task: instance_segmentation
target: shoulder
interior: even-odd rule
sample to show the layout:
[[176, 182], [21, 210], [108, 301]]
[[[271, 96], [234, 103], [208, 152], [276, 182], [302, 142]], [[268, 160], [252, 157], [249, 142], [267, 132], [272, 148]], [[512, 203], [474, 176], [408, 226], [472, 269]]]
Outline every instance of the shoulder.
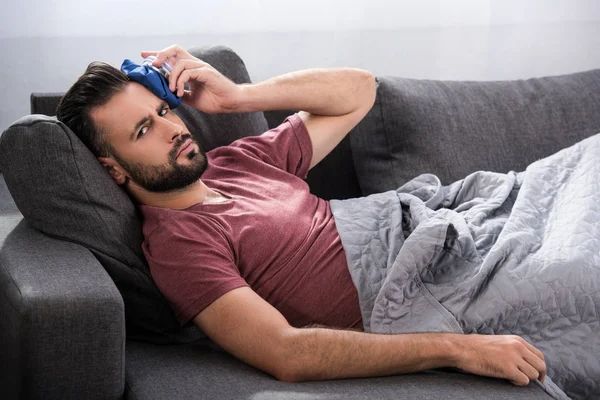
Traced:
[[290, 135], [300, 135], [298, 136], [308, 135], [305, 125], [301, 117], [297, 114], [289, 116], [279, 125], [259, 135], [249, 136], [238, 139], [226, 146], [219, 147], [209, 151], [209, 154], [222, 154], [225, 152], [237, 152], [247, 150], [253, 151], [255, 147], [270, 143], [277, 137], [284, 137]]
[[239, 139], [227, 146], [212, 150], [209, 155], [209, 165], [230, 165], [236, 162], [243, 162], [248, 161], [251, 165], [255, 165], [256, 161], [270, 165], [303, 178], [308, 171], [312, 154], [312, 143], [306, 127], [302, 119], [298, 114], [291, 115], [280, 125], [258, 136], [251, 136]]
[[144, 239], [148, 242], [165, 241], [172, 242], [181, 241], [207, 242], [228, 241], [225, 230], [217, 218], [209, 214], [196, 211], [187, 210], [178, 210], [166, 209], [148, 206], [142, 206]]

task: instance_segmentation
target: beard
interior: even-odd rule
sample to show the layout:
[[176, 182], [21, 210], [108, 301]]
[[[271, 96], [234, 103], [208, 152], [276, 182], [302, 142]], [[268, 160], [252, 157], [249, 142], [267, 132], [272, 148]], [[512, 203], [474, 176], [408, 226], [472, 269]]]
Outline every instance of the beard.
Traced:
[[[180, 190], [198, 181], [208, 166], [208, 161], [204, 152], [193, 137], [189, 134], [184, 134], [180, 138], [174, 145], [168, 155], [168, 160], [165, 164], [157, 165], [149, 165], [137, 163], [131, 163], [124, 160], [118, 154], [113, 153], [114, 157], [129, 174], [134, 181], [149, 192], [167, 192]], [[185, 156], [192, 162], [188, 165], [182, 165], [177, 162], [177, 156], [182, 146], [187, 139], [191, 139], [193, 144], [198, 145], [198, 151], [193, 149]]]

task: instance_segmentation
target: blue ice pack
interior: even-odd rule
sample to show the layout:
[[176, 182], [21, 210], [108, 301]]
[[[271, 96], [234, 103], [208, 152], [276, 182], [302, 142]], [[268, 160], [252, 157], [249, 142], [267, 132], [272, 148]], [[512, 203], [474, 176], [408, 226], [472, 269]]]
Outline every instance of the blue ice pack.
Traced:
[[182, 101], [182, 97], [179, 97], [169, 90], [169, 84], [167, 78], [161, 74], [158, 70], [151, 66], [147, 65], [138, 65], [129, 59], [125, 59], [121, 66], [121, 71], [125, 73], [130, 79], [144, 86], [158, 97], [166, 101], [171, 109], [173, 109], [180, 105]]

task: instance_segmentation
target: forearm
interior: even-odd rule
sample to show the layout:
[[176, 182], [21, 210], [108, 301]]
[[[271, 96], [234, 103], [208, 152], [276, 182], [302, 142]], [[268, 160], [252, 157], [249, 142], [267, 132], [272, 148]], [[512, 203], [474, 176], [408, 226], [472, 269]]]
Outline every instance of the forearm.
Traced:
[[298, 381], [321, 380], [358, 377], [381, 376], [414, 372], [434, 368], [454, 366], [456, 362], [456, 343], [461, 335], [456, 334], [438, 333], [386, 335], [328, 329], [310, 328], [296, 330], [290, 339], [287, 374], [282, 380]]
[[241, 94], [237, 112], [261, 111], [283, 109], [288, 110], [302, 110], [314, 114], [331, 116], [344, 115], [354, 111], [361, 107], [371, 107], [375, 94], [375, 78], [368, 72], [363, 70], [350, 68], [341, 68], [337, 69], [313, 69], [294, 72], [272, 78], [260, 83], [241, 85]]

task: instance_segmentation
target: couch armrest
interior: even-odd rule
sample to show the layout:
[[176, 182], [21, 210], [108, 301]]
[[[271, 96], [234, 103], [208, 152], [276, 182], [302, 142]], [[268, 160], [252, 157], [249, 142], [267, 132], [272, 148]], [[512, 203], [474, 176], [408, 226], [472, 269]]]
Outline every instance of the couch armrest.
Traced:
[[28, 225], [18, 213], [0, 216], [0, 341], [1, 356], [0, 381], [4, 399], [31, 398], [58, 399], [120, 399], [124, 394], [125, 353], [125, 335], [124, 304], [116, 286], [97, 260], [87, 249], [75, 244], [51, 238]]

